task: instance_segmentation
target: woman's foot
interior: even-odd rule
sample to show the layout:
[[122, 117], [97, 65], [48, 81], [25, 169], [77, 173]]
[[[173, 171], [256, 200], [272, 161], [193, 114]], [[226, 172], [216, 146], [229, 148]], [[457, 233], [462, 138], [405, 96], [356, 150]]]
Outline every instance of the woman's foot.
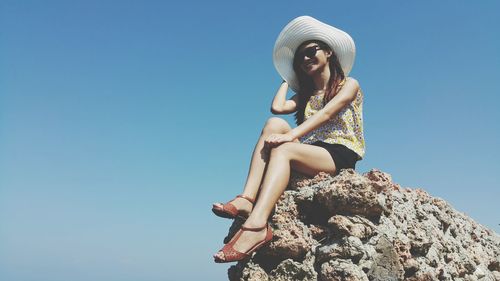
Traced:
[[214, 255], [215, 262], [226, 262], [237, 261], [248, 257], [255, 251], [263, 245], [271, 240], [272, 240], [272, 232], [269, 226], [266, 224], [263, 226], [257, 226], [249, 224], [247, 225], [243, 225], [242, 227], [226, 246]]
[[242, 195], [238, 195], [236, 198], [224, 204], [222, 203], [217, 203], [213, 204], [213, 208], [212, 209], [215, 214], [222, 217], [229, 218], [234, 218], [238, 216], [244, 218], [248, 217], [253, 208], [253, 204], [254, 200], [251, 198]]

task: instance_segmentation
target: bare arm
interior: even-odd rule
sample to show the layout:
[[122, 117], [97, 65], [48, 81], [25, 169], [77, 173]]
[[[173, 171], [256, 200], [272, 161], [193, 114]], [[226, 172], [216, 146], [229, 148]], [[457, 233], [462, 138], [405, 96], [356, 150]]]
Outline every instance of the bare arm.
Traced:
[[280, 86], [273, 100], [271, 107], [271, 112], [274, 114], [287, 114], [295, 112], [297, 110], [298, 96], [297, 94], [296, 94], [290, 98], [292, 99], [286, 100], [286, 96], [288, 88], [288, 83], [284, 81], [283, 82]]
[[349, 78], [341, 89], [324, 107], [309, 118], [300, 125], [290, 131], [290, 133], [295, 140], [305, 135], [310, 132], [319, 127], [337, 114], [346, 106], [354, 100], [359, 89], [359, 83], [354, 78]]

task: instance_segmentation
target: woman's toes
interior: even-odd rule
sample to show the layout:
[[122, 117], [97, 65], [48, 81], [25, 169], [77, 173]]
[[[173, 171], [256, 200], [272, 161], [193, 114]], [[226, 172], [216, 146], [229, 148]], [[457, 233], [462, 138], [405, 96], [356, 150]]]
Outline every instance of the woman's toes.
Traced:
[[214, 256], [214, 258], [221, 260], [225, 259], [224, 258], [224, 255], [222, 251], [217, 252]]

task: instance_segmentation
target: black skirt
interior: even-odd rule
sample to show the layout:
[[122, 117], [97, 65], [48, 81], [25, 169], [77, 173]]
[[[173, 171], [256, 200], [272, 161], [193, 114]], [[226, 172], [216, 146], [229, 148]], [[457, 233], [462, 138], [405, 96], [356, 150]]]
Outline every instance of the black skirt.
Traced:
[[317, 141], [310, 144], [325, 148], [330, 154], [334, 162], [336, 167], [336, 171], [335, 176], [339, 173], [341, 169], [345, 169], [350, 168], [355, 169], [356, 162], [359, 160], [359, 156], [353, 151], [345, 146], [341, 144], [332, 144], [321, 141]]

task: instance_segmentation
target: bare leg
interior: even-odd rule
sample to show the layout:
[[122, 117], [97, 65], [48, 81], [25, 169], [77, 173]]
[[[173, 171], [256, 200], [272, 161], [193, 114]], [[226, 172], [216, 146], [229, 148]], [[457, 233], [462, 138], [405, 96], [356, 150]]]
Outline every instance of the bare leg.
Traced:
[[[244, 224], [247, 227], [261, 227], [266, 223], [277, 201], [287, 186], [289, 180], [291, 168], [307, 175], [313, 176], [322, 171], [332, 173], [336, 171], [335, 165], [330, 155], [327, 150], [321, 147], [305, 144], [293, 142], [287, 142], [271, 150], [270, 159], [260, 193], [256, 204], [251, 214]], [[253, 232], [245, 231], [234, 245], [234, 249], [241, 252], [245, 252], [258, 242], [264, 239], [265, 235], [265, 230], [258, 232]], [[223, 258], [223, 253], [219, 251], [216, 255]]]
[[270, 149], [264, 148], [264, 141], [270, 134], [277, 133], [286, 133], [292, 129], [284, 119], [276, 117], [270, 117], [267, 121], [261, 133], [261, 135], [254, 149], [252, 159], [251, 161], [247, 179], [243, 193], [245, 195], [255, 198], [262, 182], [266, 163], [268, 162]]
[[[284, 119], [276, 117], [272, 117], [267, 120], [262, 130], [261, 134], [255, 146], [252, 156], [245, 186], [242, 194], [251, 198], [256, 198], [258, 192], [262, 182], [269, 156], [269, 149], [264, 147], [264, 141], [270, 134], [277, 133], [285, 133], [292, 129]], [[232, 201], [232, 204], [239, 210], [251, 211], [252, 205], [246, 199], [237, 198]]]

